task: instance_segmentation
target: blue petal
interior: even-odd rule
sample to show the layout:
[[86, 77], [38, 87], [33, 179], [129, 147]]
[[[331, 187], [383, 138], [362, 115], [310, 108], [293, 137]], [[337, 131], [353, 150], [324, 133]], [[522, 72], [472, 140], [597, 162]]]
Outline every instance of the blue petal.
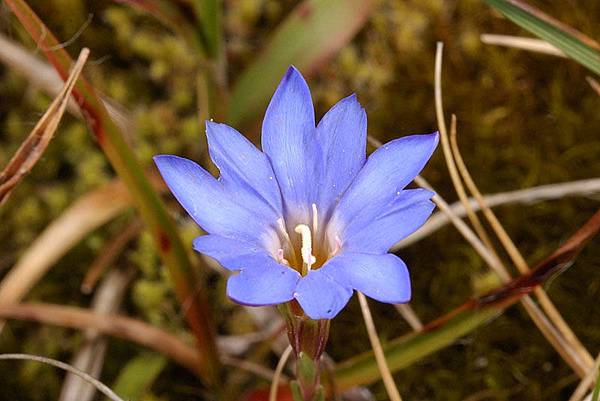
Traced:
[[317, 139], [323, 153], [323, 174], [320, 185], [319, 202], [319, 211], [326, 219], [330, 214], [331, 210], [356, 176], [365, 163], [366, 153], [367, 119], [366, 113], [357, 100], [355, 94], [341, 100], [327, 112], [317, 126]]
[[242, 206], [234, 201], [235, 197], [227, 193], [222, 184], [201, 167], [192, 161], [175, 156], [167, 155], [160, 155], [153, 158], [165, 182], [179, 202], [193, 219], [207, 232], [228, 237], [239, 238], [249, 242], [263, 243], [265, 237], [270, 231], [270, 222], [264, 220], [264, 216], [252, 212], [253, 204]]
[[385, 253], [396, 243], [414, 232], [426, 222], [435, 206], [430, 200], [434, 194], [426, 189], [402, 190], [396, 200], [386, 209], [382, 215], [365, 226], [351, 225], [346, 231], [342, 239], [342, 247], [345, 251], [369, 253]]
[[262, 128], [262, 149], [268, 156], [271, 162], [280, 187], [286, 212], [291, 220], [292, 226], [299, 223], [309, 221], [311, 206], [315, 201], [317, 186], [317, 164], [320, 154], [316, 140], [314, 110], [309, 89], [302, 75], [294, 67], [290, 67], [278, 87], [267, 109]]
[[282, 207], [281, 194], [271, 165], [266, 155], [259, 150], [239, 132], [227, 125], [206, 121], [206, 131], [209, 150], [211, 158], [220, 171], [222, 181], [226, 188], [232, 186], [247, 188], [251, 195], [263, 201], [275, 211], [278, 216], [282, 216]]
[[438, 143], [438, 133], [427, 135], [417, 135], [407, 136], [390, 142], [377, 149], [368, 159], [365, 165], [344, 195], [334, 211], [332, 219], [332, 225], [338, 230], [341, 238], [344, 231], [351, 225], [364, 226], [382, 214], [384, 210], [400, 192], [422, 169], [429, 159]]
[[240, 304], [252, 306], [273, 305], [283, 303], [292, 300], [294, 296], [294, 291], [300, 278], [299, 273], [288, 267], [278, 264], [273, 258], [265, 258], [261, 260], [257, 258], [248, 261], [247, 268], [242, 269], [239, 273], [232, 276], [228, 279], [227, 286], [227, 294], [231, 299]]
[[294, 297], [299, 303], [307, 315], [312, 319], [331, 319], [337, 315], [342, 308], [346, 305], [352, 294], [352, 290], [350, 287], [341, 285], [334, 280], [321, 269], [317, 270], [313, 270], [301, 279], [295, 291]]
[[410, 301], [411, 291], [409, 273], [405, 263], [399, 258], [393, 254], [375, 255], [349, 252], [340, 254], [329, 261], [321, 269], [342, 285], [346, 285], [357, 290], [378, 301], [389, 303], [404, 303]]
[[193, 246], [195, 250], [215, 259], [224, 267], [230, 270], [237, 270], [245, 268], [251, 268], [254, 264], [247, 262], [250, 260], [259, 260], [264, 261], [264, 257], [272, 257], [264, 247], [237, 239], [228, 238], [212, 234], [198, 237], [194, 239]]

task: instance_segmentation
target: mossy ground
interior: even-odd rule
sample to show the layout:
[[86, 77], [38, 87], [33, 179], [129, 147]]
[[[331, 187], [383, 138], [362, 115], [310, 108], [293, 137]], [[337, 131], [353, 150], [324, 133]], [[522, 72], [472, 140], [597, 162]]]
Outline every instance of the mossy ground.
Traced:
[[[404, 134], [430, 132], [436, 129], [433, 98], [433, 59], [436, 40], [445, 42], [443, 85], [445, 112], [457, 114], [459, 139], [463, 156], [482, 192], [491, 193], [600, 176], [600, 98], [584, 80], [590, 73], [570, 60], [481, 44], [480, 33], [527, 34], [477, 0], [378, 1], [370, 20], [360, 34], [310, 80], [319, 116], [340, 98], [356, 91], [369, 116], [369, 134], [385, 141]], [[184, 42], [151, 18], [109, 1], [52, 0], [30, 2], [52, 30], [63, 40], [72, 36], [92, 13], [92, 22], [68, 49], [73, 56], [81, 46], [91, 47], [93, 64], [86, 69], [97, 87], [128, 108], [138, 127], [130, 140], [145, 166], [155, 153], [174, 153], [201, 160], [205, 147], [195, 105], [194, 55]], [[566, 400], [578, 380], [540, 334], [521, 308], [516, 306], [467, 337], [395, 375], [401, 392], [410, 400]], [[0, 212], [0, 275], [6, 272], [39, 233], [77, 198], [113, 177], [109, 165], [81, 122], [67, 115], [40, 163], [20, 185]], [[427, 322], [457, 306], [473, 293], [473, 281], [487, 270], [480, 258], [450, 226], [400, 253], [410, 266], [414, 285], [414, 309]], [[595, 211], [599, 199], [566, 199], [535, 204], [498, 207], [498, 215], [528, 261], [533, 264], [557, 246]], [[570, 269], [547, 286], [550, 296], [593, 355], [600, 349], [600, 274], [600, 249], [593, 242]], [[121, 267], [133, 266], [140, 270], [125, 303], [126, 312], [175, 331], [184, 326], [149, 236], [141, 235], [116, 262]], [[225, 1], [225, 22], [231, 81], [260, 50], [269, 34], [292, 7], [294, 2], [266, 0]], [[29, 295], [30, 300], [87, 306], [91, 299], [78, 291], [82, 277], [104, 243], [133, 218], [129, 213], [88, 236], [57, 264]], [[5, 164], [51, 100], [15, 72], [0, 66], [0, 166]], [[82, 340], [74, 331], [28, 323], [11, 323], [0, 338], [0, 352], [27, 352], [68, 360]], [[63, 375], [49, 367], [28, 363], [0, 362], [0, 399], [49, 400], [57, 397]], [[338, 361], [370, 348], [356, 301], [333, 321], [329, 352]], [[600, 38], [600, 2], [586, 1], [530, 2], [593, 37]], [[175, 365], [167, 366], [145, 399], [176, 400], [193, 399], [202, 394], [199, 382]], [[252, 328], [244, 313], [224, 297], [224, 280], [209, 272], [211, 294], [222, 332], [240, 333]], [[121, 340], [111, 340], [103, 379], [110, 384], [123, 365], [141, 349]], [[371, 303], [383, 341], [407, 332], [407, 326], [391, 306]], [[423, 173], [447, 200], [456, 200], [440, 150]], [[32, 45], [5, 9], [0, 20], [5, 34]], [[378, 399], [386, 399], [382, 385], [372, 386]], [[192, 238], [195, 230], [186, 226], [186, 236]]]

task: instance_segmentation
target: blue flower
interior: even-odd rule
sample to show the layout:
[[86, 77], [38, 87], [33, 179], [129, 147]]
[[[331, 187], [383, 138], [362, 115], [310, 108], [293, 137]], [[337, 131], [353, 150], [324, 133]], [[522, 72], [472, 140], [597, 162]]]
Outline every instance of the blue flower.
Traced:
[[194, 239], [194, 249], [217, 260], [222, 266], [234, 272], [227, 282], [227, 295], [240, 304], [256, 306], [280, 304], [295, 299], [311, 319], [331, 319], [344, 307], [355, 289], [380, 302], [405, 303], [411, 298], [409, 273], [405, 264], [398, 256], [388, 253], [391, 246], [417, 229], [428, 219], [434, 207], [431, 201], [432, 193], [424, 189], [403, 189], [424, 167], [438, 143], [438, 134], [405, 136], [387, 143], [366, 158], [367, 121], [365, 112], [354, 95], [343, 99], [330, 109], [316, 126], [310, 90], [300, 72], [291, 66], [276, 91], [267, 109], [262, 128], [262, 152], [236, 130], [226, 125], [207, 121], [206, 127], [210, 156], [220, 172], [219, 180], [191, 160], [169, 155], [158, 155], [154, 159], [168, 187], [189, 214], [208, 234]]

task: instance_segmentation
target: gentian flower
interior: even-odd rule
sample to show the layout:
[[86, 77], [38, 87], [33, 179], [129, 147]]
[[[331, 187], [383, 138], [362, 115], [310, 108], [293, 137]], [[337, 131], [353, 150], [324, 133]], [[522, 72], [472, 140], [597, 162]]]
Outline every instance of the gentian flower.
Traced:
[[227, 125], [206, 121], [206, 128], [210, 157], [221, 173], [218, 180], [193, 161], [170, 155], [158, 155], [154, 159], [168, 187], [189, 214], [208, 234], [194, 239], [194, 249], [217, 260], [222, 266], [234, 272], [227, 281], [227, 295], [240, 304], [255, 306], [281, 304], [295, 299], [309, 318], [316, 319], [332, 319], [346, 304], [355, 289], [378, 301], [389, 303], [406, 303], [412, 295], [407, 265], [398, 256], [388, 253], [391, 246], [417, 229], [428, 219], [434, 207], [431, 201], [432, 192], [424, 189], [404, 189], [425, 165], [438, 143], [438, 134], [405, 136], [387, 143], [366, 158], [367, 117], [354, 95], [344, 98], [329, 110], [317, 125], [309, 88], [299, 71], [290, 67], [278, 87], [267, 109], [262, 126], [262, 152], [240, 133]]

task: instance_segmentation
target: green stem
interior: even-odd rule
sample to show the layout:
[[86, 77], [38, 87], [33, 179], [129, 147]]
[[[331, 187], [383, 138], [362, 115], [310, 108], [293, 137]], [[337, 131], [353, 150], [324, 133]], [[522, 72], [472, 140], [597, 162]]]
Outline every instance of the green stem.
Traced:
[[[83, 76], [77, 84], [73, 94], [87, 123], [112, 166], [129, 189], [136, 205], [146, 225], [152, 234], [163, 262], [167, 267], [175, 285], [175, 290], [180, 303], [185, 306], [184, 311], [187, 321], [196, 337], [200, 359], [199, 374], [209, 386], [221, 387], [220, 372], [221, 368], [215, 345], [215, 330], [210, 316], [205, 291], [195, 274], [182, 242], [172, 219], [165, 209], [161, 200], [148, 181], [135, 156], [124, 140], [121, 133], [110, 117], [91, 84]], [[22, 0], [7, 0], [5, 1], [63, 79], [68, 76], [68, 72], [73, 63], [72, 59], [26, 2]]]

